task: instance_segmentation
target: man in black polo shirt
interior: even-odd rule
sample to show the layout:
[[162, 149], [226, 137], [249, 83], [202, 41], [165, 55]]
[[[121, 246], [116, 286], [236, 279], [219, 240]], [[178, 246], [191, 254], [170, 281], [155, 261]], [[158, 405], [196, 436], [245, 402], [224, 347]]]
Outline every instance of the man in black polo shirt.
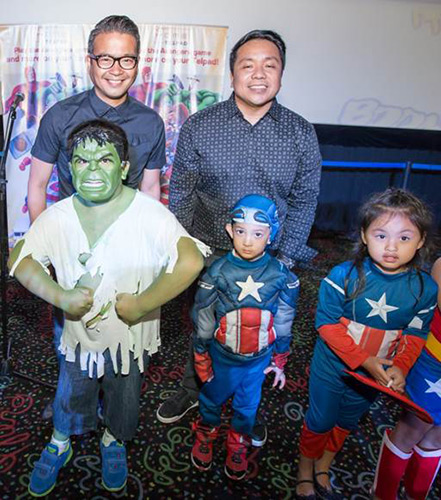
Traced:
[[165, 140], [164, 125], [161, 118], [156, 112], [129, 96], [127, 92], [136, 79], [140, 46], [140, 36], [136, 24], [126, 16], [108, 16], [97, 24], [89, 35], [87, 62], [90, 77], [94, 85], [92, 89], [66, 99], [56, 104], [46, 112], [40, 124], [36, 140], [32, 150], [32, 160], [28, 188], [28, 206], [32, 223], [46, 207], [46, 190], [55, 162], [58, 168], [60, 200], [73, 194], [73, 190], [66, 148], [68, 135], [75, 126], [84, 121], [98, 118], [102, 118], [120, 125], [127, 134], [130, 147], [129, 153], [130, 163], [127, 185], [159, 198], [160, 192], [159, 181], [161, 168], [165, 163]]

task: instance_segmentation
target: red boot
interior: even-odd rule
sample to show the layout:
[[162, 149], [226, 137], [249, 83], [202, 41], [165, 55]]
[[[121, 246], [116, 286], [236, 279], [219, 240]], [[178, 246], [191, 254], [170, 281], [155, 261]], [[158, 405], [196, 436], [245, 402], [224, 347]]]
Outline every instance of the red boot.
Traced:
[[250, 440], [248, 436], [237, 432], [230, 428], [227, 435], [227, 455], [225, 467], [225, 473], [230, 479], [237, 480], [241, 480], [246, 476], [248, 464], [247, 455], [247, 451], [250, 444]]
[[213, 441], [218, 437], [219, 427], [213, 427], [202, 423], [201, 418], [192, 424], [192, 428], [196, 435], [196, 439], [191, 452], [191, 460], [194, 466], [200, 470], [206, 471], [212, 466], [213, 447]]
[[402, 451], [391, 442], [389, 438], [390, 431], [386, 431], [384, 435], [377, 466], [373, 488], [376, 496], [382, 500], [396, 500], [400, 482], [412, 453], [406, 453]]
[[436, 476], [441, 463], [441, 449], [427, 451], [415, 446], [413, 455], [405, 472], [404, 481], [405, 489], [408, 496], [415, 500], [424, 500], [427, 496], [430, 490], [432, 484]]

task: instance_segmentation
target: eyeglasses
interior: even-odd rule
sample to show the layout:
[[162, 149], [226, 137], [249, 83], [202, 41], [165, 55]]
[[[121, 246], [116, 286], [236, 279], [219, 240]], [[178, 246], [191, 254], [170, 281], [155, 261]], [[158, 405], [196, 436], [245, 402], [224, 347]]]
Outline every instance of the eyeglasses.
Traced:
[[115, 57], [108, 55], [98, 55], [89, 54], [90, 58], [96, 61], [98, 67], [102, 69], [109, 69], [113, 67], [116, 61], [122, 69], [126, 70], [130, 70], [135, 68], [138, 62], [138, 56], [131, 56]]

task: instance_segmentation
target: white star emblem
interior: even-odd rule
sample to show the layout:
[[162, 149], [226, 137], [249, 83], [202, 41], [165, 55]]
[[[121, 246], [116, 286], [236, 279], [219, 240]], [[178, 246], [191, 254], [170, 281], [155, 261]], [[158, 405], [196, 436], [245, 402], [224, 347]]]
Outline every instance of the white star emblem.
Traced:
[[387, 322], [387, 313], [391, 312], [398, 309], [398, 307], [387, 305], [386, 300], [386, 293], [383, 294], [378, 302], [373, 300], [367, 299], [366, 300], [372, 308], [370, 312], [366, 317], [371, 317], [379, 315], [386, 324]]
[[440, 379], [435, 383], [432, 382], [426, 379], [425, 380], [429, 386], [429, 388], [424, 392], [427, 393], [436, 393], [441, 399], [441, 379]]
[[250, 295], [254, 298], [259, 302], [261, 302], [261, 298], [258, 291], [260, 288], [264, 286], [264, 283], [258, 282], [254, 282], [254, 280], [250, 274], [245, 282], [237, 281], [236, 284], [242, 289], [238, 297], [238, 301], [241, 301], [249, 295]]

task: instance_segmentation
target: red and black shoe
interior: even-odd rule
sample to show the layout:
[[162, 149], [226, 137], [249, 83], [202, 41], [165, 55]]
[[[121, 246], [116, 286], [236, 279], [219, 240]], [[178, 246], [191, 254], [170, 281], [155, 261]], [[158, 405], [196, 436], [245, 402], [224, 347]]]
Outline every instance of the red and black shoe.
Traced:
[[246, 476], [248, 465], [247, 452], [250, 445], [250, 439], [247, 435], [239, 433], [230, 428], [227, 435], [227, 455], [225, 467], [225, 473], [230, 479], [237, 480], [241, 480]]
[[213, 427], [202, 423], [201, 418], [192, 424], [192, 428], [195, 433], [196, 439], [191, 452], [191, 460], [194, 466], [200, 470], [204, 471], [209, 470], [212, 464], [213, 450], [213, 441], [218, 437], [219, 427]]

